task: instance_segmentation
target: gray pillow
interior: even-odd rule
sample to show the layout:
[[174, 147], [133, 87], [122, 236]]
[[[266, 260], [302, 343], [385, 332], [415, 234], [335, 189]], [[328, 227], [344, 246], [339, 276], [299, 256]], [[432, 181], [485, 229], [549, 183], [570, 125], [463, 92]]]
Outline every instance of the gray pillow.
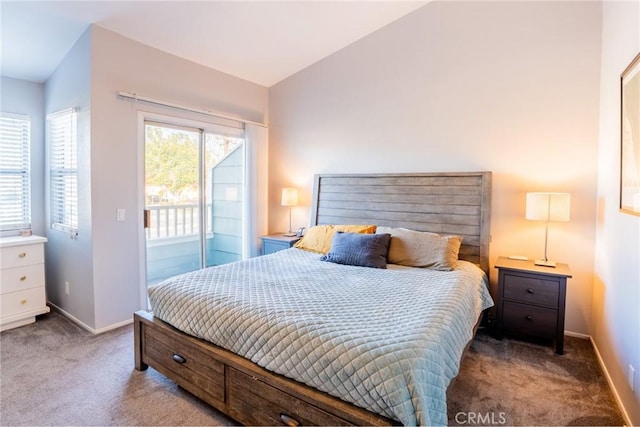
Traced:
[[330, 251], [319, 259], [325, 261], [348, 265], [387, 269], [386, 261], [391, 235], [389, 234], [367, 234], [343, 232], [336, 232], [333, 238]]
[[391, 264], [395, 264], [414, 267], [420, 267], [443, 271], [449, 271], [456, 268], [460, 246], [462, 241], [462, 237], [455, 235], [448, 235], [442, 236], [438, 234], [418, 231], [402, 228], [378, 227], [376, 232], [383, 233], [388, 233], [392, 235], [391, 241], [389, 246], [388, 261]]

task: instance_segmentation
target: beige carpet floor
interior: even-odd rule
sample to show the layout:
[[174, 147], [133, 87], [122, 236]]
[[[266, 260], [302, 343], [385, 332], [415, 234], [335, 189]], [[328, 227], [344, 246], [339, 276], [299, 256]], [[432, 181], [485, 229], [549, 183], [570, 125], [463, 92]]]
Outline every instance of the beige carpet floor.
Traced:
[[[130, 426], [233, 425], [232, 421], [178, 387], [152, 369], [140, 373], [133, 368], [133, 334], [130, 326], [95, 336], [83, 330], [59, 314], [54, 312], [40, 317], [35, 324], [0, 333], [0, 424], [6, 426], [14, 425], [73, 426]], [[448, 398], [450, 424], [469, 425], [489, 424], [498, 425], [622, 425], [622, 419], [604, 379], [588, 341], [567, 338], [565, 356], [554, 355], [551, 348], [510, 340], [497, 341], [480, 331], [462, 362], [461, 373], [449, 390]]]
[[35, 324], [0, 333], [0, 423], [4, 426], [164, 426], [233, 425], [232, 421], [180, 388], [152, 369], [142, 372], [134, 370], [133, 337], [132, 325], [102, 334], [93, 335], [77, 326], [58, 313], [54, 312], [40, 317]]
[[460, 372], [448, 391], [448, 412], [450, 425], [470, 425], [469, 420], [483, 420], [477, 424], [506, 425], [587, 426], [611, 426], [624, 424], [622, 416], [598, 362], [593, 348], [589, 340], [565, 336], [564, 355], [556, 355], [554, 347], [508, 339], [496, 340], [487, 331], [480, 329], [462, 360]]

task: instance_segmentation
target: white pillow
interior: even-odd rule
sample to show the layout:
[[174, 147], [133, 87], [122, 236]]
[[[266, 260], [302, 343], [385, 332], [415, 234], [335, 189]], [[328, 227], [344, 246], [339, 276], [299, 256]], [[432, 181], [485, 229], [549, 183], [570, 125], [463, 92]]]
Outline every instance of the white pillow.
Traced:
[[392, 236], [389, 248], [388, 257], [388, 263], [414, 267], [427, 268], [442, 271], [449, 271], [454, 269], [457, 264], [459, 250], [462, 240], [462, 236], [452, 235], [443, 236], [435, 233], [417, 231], [404, 228], [398, 228], [384, 227], [378, 226], [376, 233], [388, 233]]

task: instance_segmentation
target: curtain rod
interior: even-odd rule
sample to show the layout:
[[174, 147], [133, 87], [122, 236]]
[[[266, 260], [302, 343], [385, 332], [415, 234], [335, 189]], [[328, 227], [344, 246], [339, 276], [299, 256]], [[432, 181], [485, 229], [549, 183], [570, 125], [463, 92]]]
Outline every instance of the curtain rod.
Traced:
[[248, 124], [251, 124], [263, 127], [268, 127], [267, 124], [239, 118], [221, 114], [212, 112], [207, 110], [199, 109], [177, 104], [167, 102], [147, 97], [136, 95], [138, 94], [121, 91], [117, 93], [120, 97], [137, 101], [141, 101], [166, 107], [202, 114], [219, 118], [237, 121]]

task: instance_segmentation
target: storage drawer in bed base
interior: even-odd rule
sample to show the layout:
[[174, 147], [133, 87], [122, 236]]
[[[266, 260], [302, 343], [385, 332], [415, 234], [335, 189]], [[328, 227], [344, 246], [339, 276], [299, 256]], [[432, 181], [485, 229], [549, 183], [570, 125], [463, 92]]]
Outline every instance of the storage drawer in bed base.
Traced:
[[208, 401], [224, 402], [224, 363], [209, 357], [200, 349], [188, 342], [177, 340], [174, 335], [162, 334], [158, 330], [151, 328], [144, 328], [143, 353], [143, 359], [163, 374], [202, 399]]
[[154, 317], [146, 311], [138, 311], [134, 316], [135, 366], [137, 370], [145, 370], [149, 365], [185, 389], [235, 420], [248, 425], [266, 424], [301, 425], [397, 425], [398, 422], [355, 406], [277, 374], [268, 371], [241, 357], [214, 345], [187, 335]]
[[350, 425], [347, 421], [321, 410], [314, 406], [266, 384], [233, 368], [227, 368], [228, 401], [230, 406], [230, 414], [233, 418], [251, 416], [245, 420], [245, 424], [265, 426], [284, 424], [289, 425], [314, 425], [337, 426]]

